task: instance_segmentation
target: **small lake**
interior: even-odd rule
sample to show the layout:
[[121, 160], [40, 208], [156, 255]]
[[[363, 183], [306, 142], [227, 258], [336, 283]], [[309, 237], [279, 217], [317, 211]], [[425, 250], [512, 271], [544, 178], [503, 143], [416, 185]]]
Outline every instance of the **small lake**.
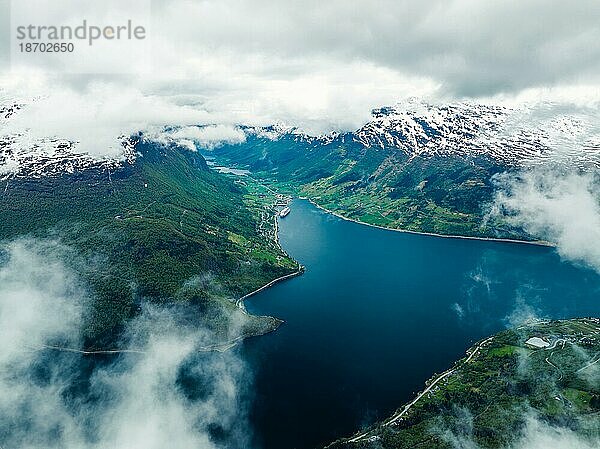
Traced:
[[257, 447], [265, 449], [303, 449], [319, 447], [388, 415], [414, 395], [434, 373], [444, 371], [476, 341], [531, 316], [558, 318], [600, 315], [600, 276], [593, 271], [562, 261], [553, 249], [531, 245], [442, 238], [388, 231], [345, 221], [323, 212], [306, 201], [295, 200], [287, 217], [280, 220], [279, 236], [284, 249], [307, 268], [305, 275], [277, 284], [246, 301], [249, 312], [276, 316], [286, 320], [279, 330], [263, 337], [246, 340], [242, 349], [255, 375], [255, 395], [250, 412]]

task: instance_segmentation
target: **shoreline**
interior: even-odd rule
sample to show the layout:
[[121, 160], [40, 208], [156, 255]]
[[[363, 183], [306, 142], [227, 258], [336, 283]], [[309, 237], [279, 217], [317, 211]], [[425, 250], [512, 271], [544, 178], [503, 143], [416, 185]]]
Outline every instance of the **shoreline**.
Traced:
[[[247, 313], [244, 302], [248, 298], [253, 296], [269, 288], [278, 283], [294, 277], [302, 275], [305, 271], [305, 267], [288, 254], [283, 248], [280, 243], [279, 236], [279, 214], [275, 205], [274, 224], [273, 229], [274, 235], [273, 235], [275, 243], [281, 252], [297, 263], [297, 270], [272, 280], [258, 288], [244, 295], [236, 300], [235, 304], [246, 313]], [[289, 205], [293, 199], [292, 197], [288, 197], [285, 204]], [[266, 186], [269, 190], [272, 190]]]
[[340, 219], [362, 225], [389, 231], [409, 234], [422, 235], [450, 239], [455, 239], [474, 240], [495, 242], [502, 243], [506, 243], [523, 244], [546, 247], [556, 247], [556, 244], [544, 241], [532, 241], [512, 239], [488, 237], [465, 236], [457, 235], [451, 235], [420, 231], [416, 231], [404, 229], [392, 228], [374, 224], [368, 223], [347, 217], [326, 208], [318, 204], [313, 200], [307, 197], [299, 197], [297, 199], [306, 200], [319, 209]]
[[[417, 231], [387, 227], [369, 223], [347, 217], [342, 215], [316, 203], [313, 199], [303, 196], [299, 196], [298, 199], [305, 200], [325, 213], [329, 214], [346, 221], [383, 230], [408, 234], [421, 235], [449, 239], [475, 240], [502, 243], [521, 244], [552, 248], [556, 247], [556, 244], [544, 241], [532, 241], [501, 238], [454, 235], [450, 235], [421, 231]], [[244, 301], [248, 298], [265, 290], [280, 282], [303, 274], [305, 270], [304, 266], [299, 263], [297, 271], [288, 274], [275, 279], [236, 300], [235, 304], [247, 313], [245, 308]], [[280, 245], [278, 233], [278, 218], [276, 214], [275, 218], [274, 233], [275, 241], [277, 245], [283, 252], [287, 254]]]
[[295, 271], [286, 275], [281, 276], [267, 283], [253, 291], [239, 298], [235, 302], [235, 304], [247, 313], [245, 308], [244, 301], [250, 297], [255, 295], [264, 290], [271, 287], [276, 284], [283, 281], [303, 274], [305, 270], [304, 266], [299, 264], [298, 269]]
[[[454, 366], [439, 374], [435, 374], [430, 378], [425, 381], [425, 388], [417, 394], [410, 402], [406, 403], [395, 411], [391, 416], [381, 421], [381, 426], [385, 427], [393, 425], [405, 415], [409, 412], [412, 407], [417, 403], [440, 382], [452, 375], [460, 368], [467, 364], [478, 354], [480, 350], [494, 339], [495, 334], [485, 339], [481, 340], [466, 350], [465, 356], [454, 364]], [[349, 437], [341, 438], [329, 444], [326, 448], [340, 442], [355, 443], [371, 438], [374, 428], [372, 428], [362, 431], [360, 431]]]
[[[325, 449], [351, 443], [372, 442], [379, 438], [383, 428], [395, 425], [404, 418], [415, 405], [441, 382], [469, 364], [477, 355], [500, 335], [508, 330], [514, 332], [529, 328], [529, 334], [534, 336], [537, 332], [534, 326], [541, 325], [548, 325], [564, 323], [582, 323], [594, 326], [593, 333], [586, 335], [597, 335], [600, 324], [600, 318], [592, 317], [574, 317], [576, 318], [552, 319], [531, 319], [517, 327], [512, 327], [500, 331], [484, 339], [480, 340], [468, 348], [462, 358], [456, 361], [452, 367], [439, 374], [435, 374], [425, 381], [424, 388], [409, 401], [404, 403], [386, 418], [378, 421], [364, 430], [360, 430], [349, 436], [339, 438], [327, 445]], [[540, 348], [533, 348], [532, 351], [551, 351], [560, 343], [573, 343], [568, 337], [580, 338], [580, 334], [571, 332], [566, 338], [556, 338], [551, 346]], [[600, 361], [591, 359], [592, 361], [578, 370], [585, 369]], [[559, 369], [546, 358], [546, 363], [553, 367]], [[523, 345], [527, 344], [523, 338]]]
[[[542, 241], [533, 241], [487, 237], [452, 235], [402, 229], [391, 228], [364, 222], [341, 215], [320, 205], [313, 200], [307, 197], [299, 196], [298, 199], [305, 200], [325, 213], [330, 214], [345, 221], [388, 231], [450, 239], [476, 240], [483, 241], [502, 243], [523, 244], [550, 248], [557, 246], [553, 243]], [[298, 266], [297, 270], [291, 273], [284, 275], [272, 280], [235, 300], [235, 305], [241, 309], [244, 313], [249, 314], [246, 309], [245, 304], [245, 300], [271, 287], [280, 282], [302, 275], [305, 271], [305, 267], [298, 262]], [[276, 244], [283, 253], [288, 254], [281, 246], [278, 233], [279, 229], [278, 216], [275, 214], [274, 233], [274, 239]], [[238, 341], [234, 341], [229, 347], [234, 346]]]

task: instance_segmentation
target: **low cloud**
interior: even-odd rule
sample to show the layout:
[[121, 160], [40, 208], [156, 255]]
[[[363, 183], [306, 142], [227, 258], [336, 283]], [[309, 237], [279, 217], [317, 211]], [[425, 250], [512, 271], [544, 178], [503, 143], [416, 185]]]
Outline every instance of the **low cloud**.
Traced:
[[582, 174], [544, 168], [538, 168], [516, 174], [504, 174], [496, 178], [498, 190], [495, 200], [494, 213], [501, 215], [513, 225], [521, 227], [527, 232], [534, 236], [557, 244], [558, 253], [565, 259], [586, 265], [600, 272], [600, 186], [598, 175], [594, 173]]
[[191, 448], [249, 447], [250, 443], [245, 407], [250, 376], [245, 364], [235, 350], [223, 353], [201, 352], [212, 335], [191, 324], [182, 326], [168, 309], [148, 307], [128, 326], [125, 335], [126, 347], [140, 351], [96, 359], [74, 352], [45, 348], [49, 346], [77, 349], [81, 347], [81, 327], [89, 297], [85, 286], [71, 270], [61, 262], [66, 250], [53, 243], [20, 241], [4, 245], [0, 254], [0, 334], [3, 344], [0, 360], [0, 446], [7, 448], [49, 449], [160, 448], [187, 449]]
[[[95, 447], [160, 448], [215, 448], [220, 446], [211, 431], [224, 432], [228, 444], [244, 446], [249, 444], [248, 426], [242, 401], [247, 379], [246, 365], [234, 352], [207, 354], [198, 353], [199, 348], [208, 343], [210, 336], [200, 330], [189, 327], [181, 329], [168, 311], [148, 307], [142, 315], [129, 326], [130, 344], [137, 348], [143, 348], [144, 354], [121, 357], [118, 365], [98, 370], [92, 378], [92, 390], [103, 397], [117, 398], [94, 411], [100, 423], [98, 433], [102, 443]], [[180, 383], [182, 375], [196, 384], [187, 388]]]
[[[34, 66], [14, 66], [0, 72], [0, 85], [8, 96], [33, 95], [38, 100], [10, 125], [10, 132], [28, 132], [33, 137], [57, 137], [81, 142], [79, 150], [93, 154], [119, 156], [118, 136], [158, 126], [212, 124], [228, 126], [237, 124], [268, 125], [279, 122], [316, 134], [357, 129], [369, 119], [371, 109], [415, 97], [436, 103], [469, 98], [511, 105], [548, 100], [599, 110], [600, 96], [598, 27], [596, 19], [599, 6], [595, 0], [581, 0], [576, 6], [556, 0], [548, 1], [479, 3], [471, 0], [433, 1], [426, 7], [407, 0], [355, 1], [351, 4], [341, 1], [276, 2], [272, 0], [209, 0], [201, 2], [154, 0], [152, 4], [149, 36], [152, 40], [152, 70], [137, 74], [67, 74], [43, 64], [44, 58], [32, 58]], [[105, 19], [110, 12], [100, 2], [72, 2], [69, 17]], [[65, 8], [37, 1], [34, 17], [63, 20]], [[126, 61], [133, 67], [139, 65], [139, 60]], [[191, 148], [192, 140], [181, 142]]]
[[[227, 131], [225, 138], [240, 138], [231, 131], [236, 125], [265, 126], [280, 123], [297, 128], [314, 135], [336, 131], [355, 130], [369, 120], [372, 108], [392, 103], [411, 95], [425, 95], [435, 86], [427, 81], [421, 87], [390, 70], [358, 60], [341, 66], [331, 61], [323, 60], [311, 67], [310, 73], [281, 69], [284, 73], [266, 74], [262, 65], [249, 55], [206, 55], [199, 67], [194, 66], [195, 58], [189, 58], [194, 72], [194, 79], [181, 78], [175, 73], [158, 71], [154, 77], [107, 77], [103, 79], [65, 77], [43, 73], [32, 74], [26, 71], [0, 75], [0, 100], [27, 103], [25, 107], [1, 127], [0, 136], [22, 132], [33, 139], [52, 137], [81, 142], [77, 150], [99, 156], [120, 154], [119, 137], [139, 131], [160, 132], [166, 126], [187, 127], [201, 125], [215, 125], [196, 136], [202, 141], [213, 141]], [[168, 61], [163, 65], [170, 67], [178, 61]], [[281, 61], [283, 67], [290, 63]]]
[[465, 315], [465, 313], [463, 308], [460, 304], [456, 303], [453, 303], [451, 307], [451, 308], [456, 314], [459, 319], [463, 319]]
[[546, 449], [550, 448], [555, 449], [597, 449], [600, 445], [600, 440], [596, 439], [586, 439], [569, 429], [565, 428], [551, 426], [538, 419], [534, 416], [529, 416], [526, 422], [526, 426], [522, 436], [517, 443], [509, 449]]
[[246, 136], [242, 130], [234, 126], [218, 125], [209, 125], [207, 126], [191, 126], [180, 128], [170, 133], [166, 134], [166, 137], [173, 140], [179, 144], [186, 146], [191, 149], [195, 150], [197, 145], [205, 149], [212, 149], [226, 143], [232, 144], [245, 142]]
[[540, 312], [530, 303], [534, 299], [523, 296], [522, 292], [517, 292], [517, 296], [515, 306], [512, 311], [508, 314], [504, 320], [509, 328], [514, 328], [522, 325], [525, 323], [540, 319]]
[[43, 87], [38, 87], [36, 93], [23, 96], [20, 91], [13, 100], [25, 103], [22, 108], [3, 124], [1, 136], [19, 135], [22, 147], [32, 146], [38, 141], [49, 138], [65, 139], [77, 143], [75, 151], [88, 154], [99, 158], [109, 157], [118, 158], [122, 155], [121, 139], [142, 130], [150, 130], [171, 124], [191, 125], [203, 122], [209, 117], [204, 111], [183, 105], [178, 105], [164, 97], [144, 94], [138, 89], [110, 83], [94, 83], [89, 85], [82, 91], [58, 86], [53, 89], [42, 81]]
[[85, 306], [88, 300], [87, 296], [74, 275], [67, 270], [56, 254], [65, 250], [54, 242], [46, 242], [39, 244], [24, 240], [11, 243], [0, 249], [0, 260], [2, 264], [0, 270], [0, 340], [8, 344], [0, 352], [0, 360], [4, 363], [9, 363], [14, 357], [18, 358], [29, 350], [39, 349], [43, 344], [53, 341], [77, 345], [80, 339], [79, 328]]
[[[522, 430], [515, 434], [515, 441], [507, 445], [503, 449], [597, 449], [600, 445], [600, 440], [596, 438], [585, 438], [569, 428], [551, 425], [539, 418], [534, 410], [528, 409], [524, 410], [506, 410], [506, 414], [523, 414], [524, 425]], [[446, 425], [441, 425], [433, 431], [436, 433], [454, 449], [482, 449], [487, 446], [482, 446], [477, 443], [473, 433], [473, 417], [469, 411], [461, 408], [454, 411], [456, 423], [451, 429]]]

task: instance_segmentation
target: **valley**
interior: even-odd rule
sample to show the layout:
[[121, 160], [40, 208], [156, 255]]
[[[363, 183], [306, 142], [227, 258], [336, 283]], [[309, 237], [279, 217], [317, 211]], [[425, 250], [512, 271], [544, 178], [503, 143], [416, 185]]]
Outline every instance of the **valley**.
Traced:
[[[197, 150], [141, 133], [122, 141], [121, 155], [99, 159], [77, 150], [76, 144], [55, 139], [40, 140], [27, 152], [20, 136], [1, 141], [0, 238], [5, 242], [39, 242], [76, 272], [93, 301], [83, 323], [84, 342], [81, 347], [61, 346], [60, 342], [47, 342], [40, 350], [90, 358], [144, 356], [148, 353], [123, 341], [124, 330], [151, 306], [159, 306], [181, 328], [203, 328], [211, 336], [195, 349], [202, 353], [238, 351], [257, 375], [252, 423], [259, 448], [317, 447], [335, 439], [330, 447], [412, 447], [451, 448], [462, 440], [487, 448], [504, 448], [527, 430], [531, 419], [592, 439], [597, 436], [597, 381], [586, 382], [581, 373], [596, 372], [598, 323], [592, 319], [555, 320], [598, 313], [591, 300], [598, 279], [588, 271], [561, 265], [549, 243], [492, 212], [500, 174], [517, 174], [544, 162], [552, 151], [552, 133], [520, 131], [510, 137], [498, 137], [511, 114], [503, 108], [456, 106], [408, 112], [388, 107], [373, 111], [374, 120], [355, 132], [312, 137], [292, 129], [243, 127], [246, 141]], [[503, 330], [525, 283], [536, 292], [545, 290], [539, 312], [550, 318]], [[580, 164], [582, 172], [594, 166], [598, 153], [595, 140], [584, 140], [587, 150], [565, 151], [563, 163]], [[418, 395], [411, 394], [431, 373], [443, 370], [471, 344], [475, 344], [452, 368], [432, 377]], [[541, 349], [526, 343], [534, 337], [546, 343]], [[370, 368], [355, 366], [357, 353]], [[572, 292], [571, 284], [587, 285], [581, 292]], [[190, 380], [189, 391], [203, 387]], [[291, 411], [282, 401], [296, 404]], [[527, 361], [526, 374], [519, 369]]]
[[375, 109], [370, 122], [354, 132], [310, 136], [291, 128], [244, 128], [247, 137], [245, 143], [227, 144], [211, 150], [211, 155], [227, 164], [250, 170], [252, 174], [284, 191], [307, 197], [323, 208], [357, 221], [389, 228], [446, 235], [527, 240], [538, 240], [536, 236], [510, 224], [502, 214], [492, 207], [502, 173], [517, 174], [548, 163], [562, 168], [575, 167], [586, 172], [600, 165], [600, 146], [594, 125], [595, 115], [580, 117], [564, 116], [547, 122], [541, 118], [524, 123], [523, 118], [535, 116], [539, 111], [523, 109], [519, 110], [466, 103], [434, 106], [416, 102], [388, 108]]
[[[275, 318], [249, 316], [236, 306], [235, 299], [279, 277], [297, 271], [297, 264], [282, 251], [274, 235], [275, 196], [267, 191], [258, 194], [209, 169], [202, 157], [185, 149], [164, 146], [139, 139], [130, 142], [132, 159], [108, 166], [94, 164], [77, 170], [47, 171], [32, 168], [42, 176], [30, 176], [27, 166], [4, 180], [3, 194], [0, 198], [0, 237], [5, 240], [31, 238], [56, 241], [63, 247], [65, 259], [82, 277], [96, 298], [87, 325], [88, 349], [110, 349], [119, 335], [118, 331], [146, 302], [166, 304], [182, 309], [184, 315], [198, 316], [198, 324], [207, 325], [215, 334], [215, 341], [221, 343], [274, 330], [280, 323]], [[244, 323], [238, 327], [228, 324], [232, 319]]]

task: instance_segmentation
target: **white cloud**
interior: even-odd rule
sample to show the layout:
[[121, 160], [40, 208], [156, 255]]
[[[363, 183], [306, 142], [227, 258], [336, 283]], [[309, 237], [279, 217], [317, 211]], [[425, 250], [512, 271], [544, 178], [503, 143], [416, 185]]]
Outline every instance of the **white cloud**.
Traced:
[[536, 303], [536, 298], [532, 296], [527, 286], [522, 286], [516, 293], [515, 307], [504, 319], [508, 327], [513, 328], [523, 325], [523, 324], [540, 318], [540, 311], [536, 308], [534, 304], [530, 304], [531, 302]]
[[[80, 341], [80, 326], [85, 296], [76, 279], [63, 265], [55, 255], [61, 249], [53, 243], [39, 245], [24, 241], [19, 241], [2, 248], [2, 263], [0, 267], [0, 338], [3, 342], [0, 354], [0, 433], [3, 437], [3, 445], [21, 444], [26, 438], [31, 447], [42, 447], [41, 440], [58, 426], [77, 439], [77, 424], [62, 404], [60, 397], [72, 365], [69, 359], [58, 357], [50, 365], [40, 367], [40, 347], [50, 344], [62, 344], [66, 346], [77, 346]], [[36, 368], [41, 378], [47, 375], [48, 383], [36, 378]]]
[[588, 265], [600, 272], [600, 185], [597, 177], [591, 174], [566, 173], [545, 168], [539, 168], [513, 175], [506, 174], [497, 178], [500, 187], [495, 200], [496, 213], [503, 213], [512, 224], [523, 227], [526, 231], [540, 238], [556, 243], [560, 255], [569, 260]]
[[451, 308], [457, 315], [459, 319], [463, 319], [465, 315], [465, 312], [463, 308], [460, 304], [456, 303], [455, 303], [453, 304], [452, 304]]
[[[515, 433], [513, 442], [504, 447], [504, 449], [597, 449], [600, 445], [598, 438], [585, 438], [569, 428], [551, 425], [540, 419], [534, 410], [530, 409], [525, 411], [519, 410], [506, 410], [506, 413], [523, 414], [524, 426], [520, 431]], [[456, 428], [452, 430], [446, 428], [434, 429], [446, 442], [456, 449], [482, 449], [487, 446], [480, 446], [475, 440], [472, 414], [468, 410], [456, 408], [455, 412]], [[512, 439], [507, 435], [508, 440]]]
[[[86, 299], [84, 291], [80, 289], [74, 276], [66, 270], [55, 254], [61, 249], [55, 244], [34, 245], [26, 241], [18, 241], [10, 244], [4, 250], [9, 260], [0, 267], [0, 339], [7, 344], [0, 353], [0, 363], [8, 363], [26, 353], [28, 349], [41, 347], [46, 341], [58, 339], [77, 344], [79, 336], [78, 329]], [[73, 296], [79, 296], [77, 303], [71, 300]]]
[[48, 83], [37, 91], [44, 94], [25, 98], [26, 105], [6, 122], [2, 131], [2, 135], [22, 134], [32, 141], [45, 138], [58, 138], [79, 142], [76, 150], [94, 156], [117, 156], [121, 155], [120, 137], [127, 136], [138, 131], [169, 124], [194, 124], [207, 120], [207, 114], [203, 111], [171, 103], [167, 98], [143, 94], [138, 89], [107, 83], [95, 83], [90, 85], [83, 91], [58, 87], [51, 89]]
[[310, 72], [316, 61], [324, 56], [340, 65], [353, 61], [363, 61], [410, 76], [430, 79], [450, 92], [472, 96], [519, 90], [530, 87], [553, 85], [563, 82], [578, 83], [587, 79], [598, 82], [598, 30], [595, 19], [599, 6], [595, 1], [583, 1], [575, 5], [557, 1], [503, 2], [483, 3], [471, 0], [433, 1], [425, 5], [405, 0], [356, 0], [350, 3], [337, 0], [324, 4], [316, 0], [289, 2], [227, 0], [218, 2], [209, 1], [194, 4], [161, 2], [155, 7], [162, 19], [159, 39], [168, 46], [171, 40], [185, 43], [173, 51], [199, 54], [202, 59], [207, 54], [252, 54], [266, 61], [265, 72], [280, 73], [268, 60], [286, 59], [297, 62], [292, 70]]
[[[168, 311], [150, 308], [144, 314], [130, 325], [131, 346], [144, 348], [145, 355], [122, 358], [120, 368], [98, 369], [92, 380], [93, 391], [117, 399], [114, 403], [95, 411], [95, 416], [99, 421], [101, 444], [96, 444], [98, 448], [108, 447], [149, 449], [170, 447], [175, 449], [200, 448], [216, 448], [217, 444], [213, 440], [208, 429], [213, 426], [243, 434], [237, 427], [243, 428], [247, 434], [238, 441], [229, 441], [233, 445], [244, 446], [249, 435], [241, 399], [246, 380], [245, 365], [234, 352], [202, 356], [197, 356], [199, 347], [210, 337], [199, 329], [181, 328]], [[208, 392], [201, 400], [191, 400], [177, 382], [182, 368], [197, 382], [197, 387]]]
[[510, 449], [597, 449], [600, 445], [599, 439], [585, 439], [572, 430], [566, 428], [554, 427], [533, 417], [528, 417], [524, 434], [518, 442]]
[[171, 74], [164, 74], [155, 78], [134, 78], [93, 81], [49, 76], [43, 73], [0, 76], [0, 86], [5, 86], [3, 97], [27, 103], [25, 107], [11, 118], [0, 132], [0, 136], [18, 133], [26, 134], [31, 142], [48, 136], [80, 142], [76, 150], [100, 157], [118, 157], [121, 153], [118, 137], [142, 130], [155, 135], [165, 126], [179, 126], [214, 125], [198, 131], [195, 139], [178, 139], [192, 150], [191, 140], [209, 147], [219, 141], [241, 141], [241, 132], [233, 129], [238, 124], [265, 126], [280, 122], [314, 134], [358, 128], [369, 119], [371, 108], [415, 94], [425, 94], [435, 87], [428, 82], [419, 87], [391, 70], [359, 62], [336, 67], [335, 63], [323, 61], [315, 66], [312, 73], [278, 74], [255, 73], [255, 69], [241, 63], [239, 67], [229, 58], [213, 57], [209, 70], [198, 68], [194, 82], [168, 78]]
[[[136, 354], [122, 354], [112, 362], [107, 360], [90, 370], [89, 358], [78, 353], [41, 349], [45, 344], [73, 348], [81, 347], [80, 331], [86, 311], [87, 291], [73, 272], [61, 262], [68, 251], [52, 243], [21, 241], [3, 246], [0, 250], [0, 337], [2, 344], [0, 355], [0, 434], [2, 447], [17, 449], [103, 449], [107, 448], [174, 449], [233, 447], [247, 447], [250, 441], [243, 398], [249, 381], [247, 367], [234, 350], [221, 353], [203, 353], [199, 350], [211, 339], [208, 333], [192, 325], [181, 325], [168, 309], [148, 308], [127, 327], [129, 347], [144, 351]], [[182, 373], [194, 382], [197, 388], [190, 396], [179, 381]], [[223, 444], [216, 442], [211, 430], [222, 430]]]
[[[504, 103], [538, 102], [548, 99], [597, 109], [600, 98], [600, 46], [595, 18], [599, 3], [587, 0], [574, 5], [559, 1], [505, 2], [483, 3], [470, 0], [434, 1], [426, 7], [407, 0], [332, 2], [288, 2], [233, 0], [194, 2], [182, 0], [168, 1], [153, 2], [151, 30], [154, 70], [138, 75], [70, 75], [53, 72], [46, 66], [13, 68], [16, 72], [0, 77], [0, 85], [9, 92], [30, 93], [32, 85], [43, 98], [11, 126], [15, 129], [29, 128], [34, 135], [51, 135], [82, 142], [81, 149], [97, 154], [115, 154], [118, 135], [164, 125], [265, 125], [279, 122], [300, 128], [312, 134], [355, 129], [368, 120], [371, 109], [415, 96], [429, 100], [469, 97]], [[106, 14], [96, 2], [86, 2], [81, 11], [105, 18]], [[69, 20], [76, 20], [78, 11], [70, 11]], [[48, 5], [47, 17], [62, 17], [51, 12]], [[45, 17], [42, 6], [36, 16]]]
[[232, 126], [220, 125], [210, 125], [206, 126], [190, 126], [178, 129], [167, 136], [178, 142], [182, 142], [190, 141], [199, 145], [204, 148], [210, 149], [225, 143], [243, 143], [246, 139], [245, 133], [240, 129]]

